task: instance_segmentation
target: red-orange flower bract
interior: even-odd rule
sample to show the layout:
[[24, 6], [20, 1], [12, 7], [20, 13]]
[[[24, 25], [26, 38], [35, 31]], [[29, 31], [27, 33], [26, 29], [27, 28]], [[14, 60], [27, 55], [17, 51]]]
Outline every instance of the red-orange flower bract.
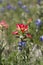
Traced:
[[12, 32], [13, 35], [17, 35], [18, 33], [18, 31], [16, 31]]
[[9, 27], [5, 20], [3, 20], [0, 22], [0, 26], [1, 25], [5, 28], [7, 29]]
[[28, 25], [20, 24], [16, 24], [18, 32], [20, 29], [22, 32], [23, 33], [27, 31], [28, 29]]
[[26, 36], [27, 37], [31, 39], [32, 39], [32, 35], [29, 33], [27, 33]]

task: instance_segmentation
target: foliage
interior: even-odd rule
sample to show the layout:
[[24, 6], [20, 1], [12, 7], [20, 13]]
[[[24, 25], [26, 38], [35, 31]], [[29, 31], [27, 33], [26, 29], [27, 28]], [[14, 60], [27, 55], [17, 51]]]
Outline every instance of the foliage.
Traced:
[[[41, 36], [43, 36], [43, 0], [0, 0], [0, 60], [0, 65], [43, 65], [43, 38], [40, 39]], [[17, 39], [15, 35], [13, 35], [12, 36], [12, 31], [13, 33], [14, 34], [16, 33], [14, 32], [13, 31], [17, 30], [16, 29], [16, 24], [22, 24], [24, 27], [22, 33], [23, 33], [25, 26], [23, 25], [27, 25], [28, 26], [28, 30], [29, 36], [28, 34], [29, 37], [32, 36], [31, 40], [30, 38], [27, 37], [24, 41], [24, 37], [22, 42], [20, 38], [21, 37], [18, 38]], [[24, 46], [19, 49], [19, 44], [18, 46], [19, 42], [21, 45], [23, 42], [23, 45], [25, 40], [26, 45]], [[20, 35], [18, 36], [22, 35], [21, 34], [21, 30], [19, 33]], [[4, 22], [5, 23], [1, 23], [3, 20]], [[25, 32], [24, 34], [22, 34], [24, 36], [25, 36]], [[27, 35], [27, 31], [26, 29], [26, 33]], [[21, 29], [20, 30], [23, 28], [21, 26]], [[22, 51], [21, 49], [22, 48]]]

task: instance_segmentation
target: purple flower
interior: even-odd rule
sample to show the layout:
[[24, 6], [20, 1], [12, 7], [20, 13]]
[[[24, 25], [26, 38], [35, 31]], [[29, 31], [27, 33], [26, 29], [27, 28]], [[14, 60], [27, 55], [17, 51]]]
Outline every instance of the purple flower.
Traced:
[[22, 5], [22, 10], [23, 8], [25, 12], [28, 13], [29, 13], [29, 11], [26, 5]]
[[41, 36], [40, 37], [40, 41], [43, 41], [43, 35]]
[[37, 19], [35, 23], [36, 23], [37, 26], [40, 26], [41, 24], [41, 20], [39, 19]]
[[26, 42], [24, 40], [22, 43], [23, 48], [26, 44]]
[[3, 6], [1, 9], [0, 7], [0, 11], [3, 12], [5, 11], [5, 8]]
[[20, 46], [22, 46], [22, 43], [20, 42], [17, 44]]
[[13, 8], [12, 7], [9, 3], [6, 8], [9, 10]]
[[21, 41], [23, 42], [19, 42], [18, 45], [22, 47], [23, 47], [27, 44], [26, 43], [25, 41]]
[[18, 48], [21, 52], [22, 50], [26, 45], [26, 42], [24, 41], [22, 41], [18, 43]]
[[40, 1], [42, 0], [37, 0], [38, 4], [40, 4]]
[[29, 13], [29, 10], [27, 9], [24, 10], [26, 11], [24, 12]]
[[28, 6], [24, 5], [23, 4], [22, 9], [26, 9], [27, 7]]
[[18, 1], [18, 5], [22, 6], [22, 1]]
[[0, 3], [2, 3], [2, 0], [0, 0]]

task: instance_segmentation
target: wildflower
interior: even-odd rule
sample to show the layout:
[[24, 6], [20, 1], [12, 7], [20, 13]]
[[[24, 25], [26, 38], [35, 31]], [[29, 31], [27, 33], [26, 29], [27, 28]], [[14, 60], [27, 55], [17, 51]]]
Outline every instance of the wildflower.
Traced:
[[29, 18], [27, 22], [27, 24], [30, 24], [32, 22], [32, 18]]
[[22, 9], [26, 9], [27, 7], [28, 6], [24, 5], [23, 4]]
[[41, 24], [41, 20], [39, 19], [37, 19], [35, 23], [36, 23], [37, 26], [40, 26]]
[[18, 5], [22, 6], [22, 2], [20, 1], [18, 1]]
[[41, 36], [40, 37], [40, 41], [43, 41], [43, 35]]
[[12, 32], [13, 35], [17, 35], [18, 33], [18, 31], [16, 31]]
[[28, 33], [27, 32], [26, 37], [27, 37], [31, 39], [32, 37], [32, 35]]
[[12, 7], [9, 3], [6, 8], [7, 8], [9, 11]]
[[29, 10], [27, 9], [24, 10], [26, 11], [24, 12], [29, 13]]
[[5, 8], [3, 6], [1, 9], [0, 7], [0, 11], [3, 12], [5, 11]]
[[28, 29], [28, 25], [20, 24], [15, 25], [17, 26], [17, 30], [23, 31], [22, 32], [22, 33], [26, 32]]
[[4, 28], [8, 28], [8, 25], [5, 20], [3, 20], [0, 22], [0, 26], [1, 24]]
[[25, 47], [26, 43], [25, 41], [22, 41], [18, 43], [19, 47], [22, 46], [20, 47]]
[[2, 0], [0, 0], [0, 3], [2, 3]]

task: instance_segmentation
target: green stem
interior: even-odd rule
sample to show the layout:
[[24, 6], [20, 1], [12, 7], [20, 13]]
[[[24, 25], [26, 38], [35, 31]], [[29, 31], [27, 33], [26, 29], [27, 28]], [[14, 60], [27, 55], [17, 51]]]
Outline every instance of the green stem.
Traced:
[[0, 65], [2, 65], [2, 60], [1, 62], [2, 56], [1, 55], [3, 54], [0, 53]]

